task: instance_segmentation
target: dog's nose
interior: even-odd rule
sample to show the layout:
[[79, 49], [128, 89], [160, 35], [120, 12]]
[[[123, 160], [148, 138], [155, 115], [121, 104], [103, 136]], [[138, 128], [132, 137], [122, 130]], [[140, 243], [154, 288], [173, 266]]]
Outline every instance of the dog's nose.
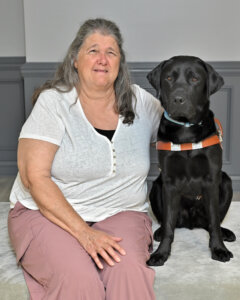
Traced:
[[177, 104], [184, 104], [185, 100], [182, 96], [176, 96], [174, 100], [174, 103]]

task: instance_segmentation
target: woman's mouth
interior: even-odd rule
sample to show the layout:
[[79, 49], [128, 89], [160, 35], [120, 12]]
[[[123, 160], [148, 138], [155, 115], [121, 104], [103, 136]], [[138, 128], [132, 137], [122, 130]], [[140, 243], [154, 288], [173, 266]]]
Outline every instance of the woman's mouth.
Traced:
[[107, 73], [108, 71], [109, 70], [101, 69], [94, 69], [95, 72], [103, 73]]

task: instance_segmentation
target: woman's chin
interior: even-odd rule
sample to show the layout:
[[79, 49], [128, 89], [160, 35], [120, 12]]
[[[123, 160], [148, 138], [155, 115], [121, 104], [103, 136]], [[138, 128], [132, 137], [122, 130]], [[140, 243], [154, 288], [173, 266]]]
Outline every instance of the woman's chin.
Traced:
[[98, 80], [94, 81], [94, 86], [100, 89], [106, 89], [112, 86], [113, 88], [113, 83], [112, 83], [107, 80]]

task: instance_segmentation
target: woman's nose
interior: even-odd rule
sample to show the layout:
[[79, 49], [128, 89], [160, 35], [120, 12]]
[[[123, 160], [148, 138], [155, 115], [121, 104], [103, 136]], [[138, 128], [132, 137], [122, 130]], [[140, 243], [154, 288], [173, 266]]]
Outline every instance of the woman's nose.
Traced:
[[106, 65], [104, 64], [107, 64], [107, 60], [106, 55], [105, 53], [101, 53], [100, 51], [98, 59], [98, 63]]

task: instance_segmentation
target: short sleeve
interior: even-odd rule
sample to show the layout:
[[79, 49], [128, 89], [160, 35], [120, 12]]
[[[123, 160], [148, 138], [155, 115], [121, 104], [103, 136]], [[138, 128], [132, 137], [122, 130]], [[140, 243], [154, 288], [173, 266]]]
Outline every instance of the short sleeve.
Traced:
[[59, 146], [60, 145], [65, 131], [65, 127], [62, 120], [61, 115], [61, 108], [60, 110], [61, 99], [55, 91], [51, 90], [47, 90], [41, 93], [31, 113], [22, 128], [19, 138], [28, 138], [37, 139], [49, 142], [55, 144]]

